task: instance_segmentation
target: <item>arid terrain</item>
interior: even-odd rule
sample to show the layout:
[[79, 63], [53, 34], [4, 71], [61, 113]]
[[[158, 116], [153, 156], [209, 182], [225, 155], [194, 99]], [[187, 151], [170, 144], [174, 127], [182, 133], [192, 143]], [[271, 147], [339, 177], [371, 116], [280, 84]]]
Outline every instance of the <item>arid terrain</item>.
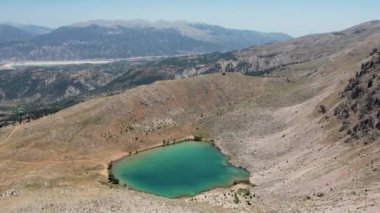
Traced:
[[[200, 65], [190, 65], [180, 69], [168, 68], [168, 72], [181, 73], [181, 79], [166, 80], [136, 87], [116, 95], [94, 98], [42, 118], [25, 123], [7, 126], [0, 129], [0, 212], [261, 212], [377, 212], [380, 207], [379, 85], [380, 53], [375, 49], [380, 47], [380, 21], [373, 21], [339, 32], [308, 36], [233, 52], [234, 59], [223, 59]], [[144, 148], [188, 137], [193, 135], [211, 138], [234, 165], [243, 167], [250, 171], [252, 186], [236, 185], [230, 188], [221, 188], [200, 194], [192, 198], [168, 199], [134, 191], [108, 182], [107, 164], [129, 153]], [[370, 118], [361, 115], [367, 103], [368, 97], [372, 97]], [[351, 117], [342, 116], [337, 107], [346, 108]], [[357, 126], [357, 138], [347, 131]], [[187, 56], [174, 59], [180, 61], [192, 61], [191, 57]], [[353, 96], [356, 86], [362, 88], [358, 96]], [[358, 103], [359, 109], [350, 111], [352, 103]], [[373, 127], [367, 125], [366, 119], [372, 119]], [[367, 82], [373, 78], [370, 88]], [[355, 74], [364, 70], [363, 74]], [[359, 82], [349, 87], [355, 81]], [[236, 191], [238, 198], [234, 197]]]

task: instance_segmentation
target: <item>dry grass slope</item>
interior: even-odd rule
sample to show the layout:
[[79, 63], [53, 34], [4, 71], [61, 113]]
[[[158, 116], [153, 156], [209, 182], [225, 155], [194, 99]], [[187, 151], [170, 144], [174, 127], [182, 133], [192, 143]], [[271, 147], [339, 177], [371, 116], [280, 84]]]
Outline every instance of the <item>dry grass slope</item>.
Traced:
[[[347, 30], [344, 34], [318, 35], [301, 38], [286, 43], [269, 45], [242, 52], [248, 59], [274, 52], [280, 45], [287, 51], [281, 54], [302, 58], [307, 52], [315, 56], [307, 60], [288, 65], [280, 57], [277, 62], [284, 64], [284, 77], [251, 77], [235, 73], [205, 75], [181, 80], [163, 81], [135, 88], [118, 95], [93, 99], [44, 118], [22, 125], [0, 129], [0, 210], [7, 212], [79, 212], [105, 212], [109, 211], [140, 212], [160, 211], [189, 212], [345, 212], [376, 212], [380, 207], [379, 152], [378, 139], [367, 145], [360, 143], [348, 144], [344, 142], [346, 135], [339, 132], [340, 122], [331, 115], [340, 101], [339, 94], [364, 61], [368, 60], [369, 51], [380, 44], [380, 23], [375, 22]], [[186, 137], [195, 133], [201, 133], [215, 139], [215, 143], [230, 159], [232, 163], [246, 167], [252, 174], [251, 181], [257, 185], [249, 188], [253, 197], [248, 199], [237, 193], [242, 186], [236, 186], [231, 189], [218, 189], [190, 198], [171, 200], [108, 185], [106, 170], [107, 163], [128, 153], [147, 147], [162, 144], [163, 140], [169, 141]], [[350, 34], [366, 34], [351, 40], [340, 46], [341, 38]], [[320, 105], [325, 105], [326, 114], [318, 112]], [[330, 48], [314, 48], [324, 44]], [[234, 202], [236, 193], [240, 202]]]

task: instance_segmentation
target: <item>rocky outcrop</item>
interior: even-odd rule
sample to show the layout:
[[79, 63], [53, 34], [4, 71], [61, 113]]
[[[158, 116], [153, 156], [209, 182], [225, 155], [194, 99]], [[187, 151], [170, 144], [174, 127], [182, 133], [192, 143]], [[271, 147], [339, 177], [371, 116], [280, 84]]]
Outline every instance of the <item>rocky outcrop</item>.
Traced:
[[357, 72], [355, 77], [349, 80], [349, 83], [341, 94], [342, 102], [336, 107], [334, 115], [343, 123], [340, 131], [345, 132], [350, 136], [349, 141], [361, 139], [366, 143], [379, 139], [380, 133], [380, 52], [376, 49], [374, 49], [371, 54], [372, 59], [362, 65], [361, 71]]

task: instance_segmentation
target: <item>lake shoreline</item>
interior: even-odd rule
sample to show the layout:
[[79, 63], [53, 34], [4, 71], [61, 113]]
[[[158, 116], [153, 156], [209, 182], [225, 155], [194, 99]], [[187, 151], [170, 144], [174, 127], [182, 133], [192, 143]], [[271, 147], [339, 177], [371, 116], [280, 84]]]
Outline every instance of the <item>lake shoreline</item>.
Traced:
[[[161, 144], [154, 145], [147, 147], [139, 149], [133, 152], [130, 152], [115, 160], [110, 161], [107, 167], [108, 177], [108, 181], [112, 184], [118, 185], [129, 189], [135, 191], [150, 194], [161, 197], [172, 199], [190, 198], [205, 192], [217, 189], [224, 188], [230, 188], [239, 184], [249, 185], [250, 186], [255, 186], [250, 181], [250, 177], [251, 175], [249, 171], [241, 166], [236, 166], [231, 163], [231, 158], [223, 153], [221, 149], [217, 146], [212, 139], [205, 139], [198, 137], [194, 136], [190, 136], [183, 139], [178, 140], [166, 143], [165, 141]], [[128, 157], [147, 151], [158, 148], [161, 148], [167, 146], [179, 144], [186, 142], [193, 142], [206, 143], [210, 145], [223, 155], [226, 159], [228, 166], [232, 166], [243, 170], [250, 175], [246, 178], [238, 180], [233, 180], [232, 182], [225, 185], [215, 186], [201, 191], [192, 195], [183, 195], [172, 197], [167, 197], [152, 193], [145, 192], [140, 190], [129, 187], [127, 184], [121, 182], [115, 175], [112, 170], [114, 163], [121, 161]]]

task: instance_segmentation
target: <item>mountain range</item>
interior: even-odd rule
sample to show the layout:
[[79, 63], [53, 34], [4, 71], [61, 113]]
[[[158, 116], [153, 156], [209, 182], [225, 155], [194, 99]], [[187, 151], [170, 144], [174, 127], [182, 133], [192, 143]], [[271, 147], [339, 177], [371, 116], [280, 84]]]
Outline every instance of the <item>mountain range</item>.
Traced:
[[[380, 21], [371, 21], [340, 31], [313, 35], [226, 52], [163, 58], [147, 61], [119, 61], [106, 64], [93, 64], [17, 67], [0, 72], [0, 185], [0, 212], [244, 212], [378, 212], [380, 206]], [[193, 196], [170, 199], [133, 190], [128, 186], [110, 181], [110, 164], [124, 156], [136, 154], [153, 147], [166, 146], [189, 137], [199, 138], [211, 143], [227, 156], [229, 163], [244, 168], [251, 173], [249, 183], [237, 183], [230, 187], [213, 189]]]
[[[200, 75], [222, 72], [234, 72], [252, 76], [267, 77], [283, 77], [287, 75], [300, 75], [304, 77], [315, 75], [318, 71], [317, 67], [322, 67], [336, 54], [343, 49], [357, 45], [362, 41], [375, 42], [380, 31], [380, 25], [378, 21], [365, 23], [342, 31], [315, 35], [311, 35], [287, 41], [252, 47], [224, 53], [212, 53], [175, 57], [171, 57], [143, 62], [135, 62], [120, 61], [107, 64], [95, 65], [88, 64], [76, 65], [37, 66], [18, 67], [0, 73], [0, 100], [1, 106], [0, 111], [6, 115], [0, 117], [0, 126], [8, 124], [29, 117], [29, 114], [38, 114], [42, 111], [54, 109], [53, 111], [61, 109], [94, 96], [118, 92], [141, 85], [148, 84], [161, 80], [184, 78]], [[308, 69], [303, 68], [298, 72], [300, 64], [307, 64]], [[308, 64], [312, 60], [314, 64]], [[14, 117], [8, 117], [11, 113]]]
[[5, 60], [13, 59], [44, 60], [64, 60], [124, 58], [142, 56], [157, 56], [174, 55], [220, 51], [225, 51], [278, 41], [289, 40], [291, 36], [281, 33], [266, 33], [249, 30], [243, 30], [229, 29], [218, 26], [199, 23], [190, 23], [182, 21], [174, 22], [162, 21], [154, 22], [150, 22], [142, 20], [122, 21], [115, 21], [97, 20], [65, 26], [52, 30], [48, 28], [30, 25], [4, 24], [0, 25], [0, 59]]

